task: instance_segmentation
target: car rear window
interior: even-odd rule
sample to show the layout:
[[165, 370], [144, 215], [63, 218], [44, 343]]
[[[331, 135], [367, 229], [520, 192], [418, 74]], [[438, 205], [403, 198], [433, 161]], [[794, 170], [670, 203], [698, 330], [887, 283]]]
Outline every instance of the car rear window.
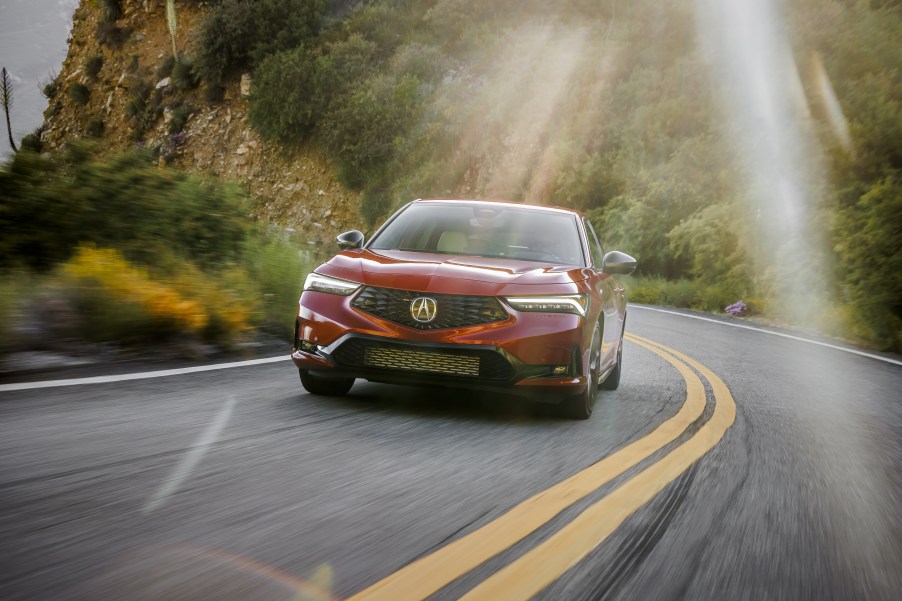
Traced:
[[392, 220], [367, 246], [375, 250], [400, 250], [511, 259], [580, 266], [586, 265], [576, 216], [570, 213], [504, 206], [428, 203], [416, 203], [410, 205]]

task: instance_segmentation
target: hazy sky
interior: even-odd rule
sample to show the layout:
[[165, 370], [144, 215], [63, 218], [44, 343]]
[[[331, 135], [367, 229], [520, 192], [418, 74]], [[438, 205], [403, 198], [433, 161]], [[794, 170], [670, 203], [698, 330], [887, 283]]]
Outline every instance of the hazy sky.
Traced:
[[[71, 24], [71, 17], [80, 0], [0, 0], [0, 66], [5, 67], [13, 79], [14, 103], [11, 113], [13, 132], [16, 143], [42, 123], [47, 102], [39, 90], [52, 73], [58, 73], [67, 51], [67, 39]], [[9, 155], [10, 149], [5, 129], [5, 120], [0, 120], [4, 128], [0, 137], [0, 154], [4, 159]]]

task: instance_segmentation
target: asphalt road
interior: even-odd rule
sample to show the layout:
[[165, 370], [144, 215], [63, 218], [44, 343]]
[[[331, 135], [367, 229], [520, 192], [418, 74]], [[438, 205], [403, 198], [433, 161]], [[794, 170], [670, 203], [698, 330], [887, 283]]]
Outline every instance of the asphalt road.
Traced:
[[433, 591], [430, 598], [650, 599], [902, 599], [902, 366], [893, 363], [756, 331], [635, 307], [629, 313], [621, 389], [601, 395], [594, 417], [584, 422], [566, 421], [518, 400], [444, 389], [414, 389], [357, 382], [348, 397], [339, 399], [306, 395], [289, 361], [154, 378], [21, 390], [0, 387], [0, 599], [379, 599], [405, 599], [404, 591]]

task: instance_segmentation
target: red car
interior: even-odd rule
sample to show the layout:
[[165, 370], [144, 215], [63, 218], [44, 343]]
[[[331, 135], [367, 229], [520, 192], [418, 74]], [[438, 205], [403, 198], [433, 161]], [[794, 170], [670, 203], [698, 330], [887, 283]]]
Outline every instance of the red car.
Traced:
[[416, 200], [399, 209], [365, 244], [363, 234], [355, 230], [339, 235], [340, 253], [308, 275], [299, 302], [292, 356], [304, 388], [313, 394], [340, 395], [347, 393], [356, 378], [394, 384], [430, 384], [527, 394], [545, 401], [558, 402], [564, 415], [584, 419], [591, 415], [598, 389], [616, 389], [620, 381], [626, 303], [623, 288], [612, 275], [632, 273], [637, 262], [630, 256], [616, 251], [605, 253], [589, 220], [574, 210], [515, 203], [461, 200]]

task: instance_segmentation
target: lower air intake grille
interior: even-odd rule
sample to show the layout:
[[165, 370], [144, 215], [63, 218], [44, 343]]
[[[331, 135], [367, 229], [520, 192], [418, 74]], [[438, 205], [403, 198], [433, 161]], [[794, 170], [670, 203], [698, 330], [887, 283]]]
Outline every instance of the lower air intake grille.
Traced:
[[382, 347], [369, 347], [365, 349], [364, 361], [365, 367], [392, 369], [461, 376], [470, 376], [479, 377], [479, 357], [455, 355], [434, 352]]
[[410, 344], [378, 341], [356, 338], [351, 338], [339, 346], [331, 355], [339, 366], [385, 371], [430, 374], [443, 376], [477, 378], [494, 382], [504, 382], [512, 377], [513, 369], [510, 363], [498, 352], [487, 349], [444, 349]]

